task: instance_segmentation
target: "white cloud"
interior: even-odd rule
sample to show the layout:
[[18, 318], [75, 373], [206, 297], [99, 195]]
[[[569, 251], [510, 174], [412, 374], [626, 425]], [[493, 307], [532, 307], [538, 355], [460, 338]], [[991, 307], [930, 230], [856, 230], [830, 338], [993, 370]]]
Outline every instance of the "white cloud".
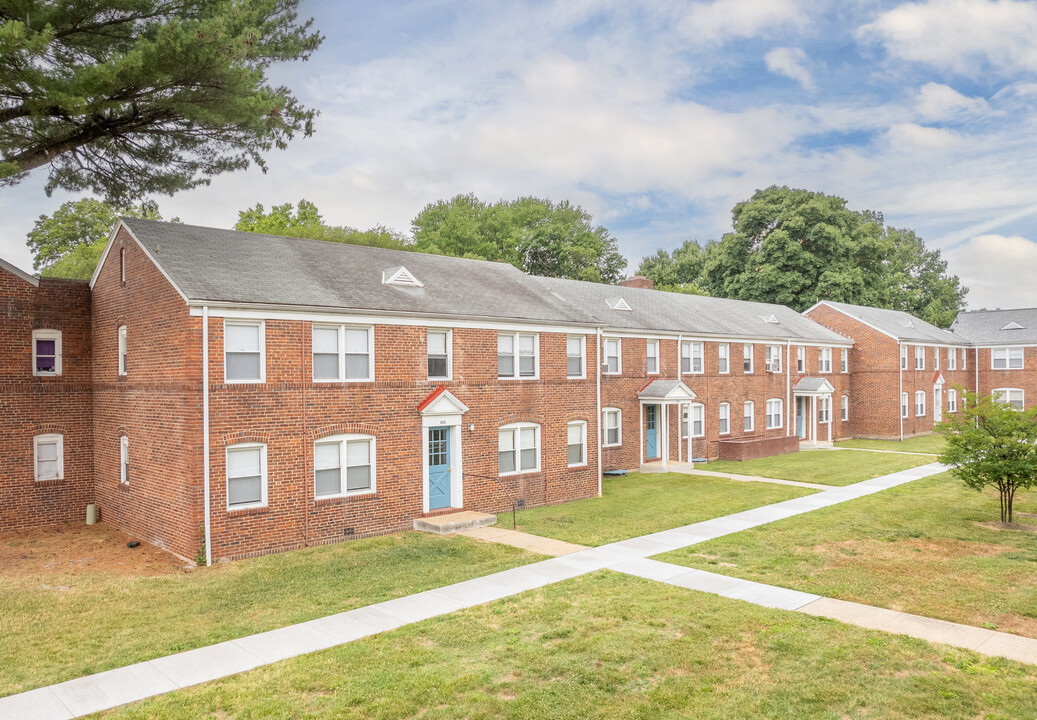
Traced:
[[810, 73], [806, 66], [807, 57], [802, 49], [782, 47], [773, 49], [765, 55], [765, 62], [769, 71], [789, 78], [796, 81], [806, 90], [814, 90], [814, 83]]
[[975, 236], [964, 244], [945, 253], [949, 263], [949, 271], [958, 274], [964, 284], [970, 288], [967, 298], [969, 307], [973, 309], [994, 308], [1037, 307], [1037, 243], [1020, 236], [1006, 236], [995, 234]]
[[887, 139], [893, 152], [900, 153], [909, 153], [913, 151], [932, 150], [943, 152], [952, 149], [961, 143], [961, 136], [952, 130], [922, 126], [916, 123], [894, 123], [887, 132]]
[[738, 37], [747, 38], [756, 37], [773, 28], [789, 26], [804, 27], [810, 19], [802, 1], [792, 0], [714, 0], [707, 3], [699, 3], [692, 6], [678, 25], [679, 30], [687, 36], [703, 42], [720, 44], [728, 39]]
[[927, 0], [923, 2], [903, 4], [878, 16], [874, 21], [858, 28], [858, 40], [882, 44], [892, 57], [921, 63], [971, 76], [981, 76], [985, 64], [1008, 75], [1021, 70], [1037, 71], [1037, 44], [1032, 40], [1037, 34], [1037, 4], [1015, 0]]
[[933, 82], [929, 82], [922, 86], [917, 93], [915, 108], [922, 120], [928, 122], [936, 122], [960, 119], [965, 119], [971, 116], [986, 114], [990, 109], [985, 99], [965, 96], [947, 85]]

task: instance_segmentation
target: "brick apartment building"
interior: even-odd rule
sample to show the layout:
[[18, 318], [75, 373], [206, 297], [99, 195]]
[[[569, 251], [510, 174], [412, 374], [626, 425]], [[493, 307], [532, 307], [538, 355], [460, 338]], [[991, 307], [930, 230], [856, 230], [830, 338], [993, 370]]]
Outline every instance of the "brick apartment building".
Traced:
[[[114, 230], [91, 284], [34, 278], [0, 261], [0, 298], [6, 319], [0, 334], [0, 499], [0, 531], [76, 519], [94, 502], [107, 523], [188, 559], [207, 547], [213, 559], [239, 558], [404, 529], [416, 518], [460, 508], [489, 511], [562, 502], [600, 494], [602, 471], [680, 468], [697, 459], [758, 457], [853, 436], [897, 437], [932, 431], [934, 408], [953, 412], [951, 386], [982, 376], [974, 354], [1000, 357], [998, 349], [972, 349], [965, 332], [948, 333], [902, 314], [823, 302], [804, 316], [782, 306], [652, 291], [642, 279], [616, 286], [526, 276], [512, 265], [124, 218]], [[892, 389], [926, 395], [921, 412], [902, 418]], [[897, 367], [905, 347], [925, 347], [920, 369]]]

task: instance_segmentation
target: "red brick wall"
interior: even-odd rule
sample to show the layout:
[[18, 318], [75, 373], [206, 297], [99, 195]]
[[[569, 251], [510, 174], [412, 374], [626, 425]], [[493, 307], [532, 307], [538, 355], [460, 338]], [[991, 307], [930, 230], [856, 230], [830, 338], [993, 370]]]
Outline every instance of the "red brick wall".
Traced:
[[[988, 395], [995, 389], [1004, 388], [1016, 388], [1024, 390], [1024, 401], [1027, 408], [1037, 405], [1037, 347], [1023, 347], [1023, 368], [1011, 370], [993, 370], [992, 365], [992, 349], [984, 348], [971, 351], [973, 355], [978, 353], [979, 381], [979, 394]], [[969, 384], [970, 390], [975, 383], [974, 366], [970, 366], [966, 374], [971, 378]]]
[[740, 461], [756, 459], [795, 452], [799, 450], [799, 439], [795, 436], [790, 437], [728, 440], [719, 441], [719, 460]]
[[[74, 520], [85, 520], [85, 506], [93, 501], [92, 468], [90, 297], [87, 283], [45, 278], [40, 279], [38, 288], [0, 267], [0, 530], [27, 528]], [[55, 433], [63, 434], [64, 475], [62, 480], [36, 482], [34, 463], [34, 436]], [[37, 329], [61, 330], [61, 376], [45, 377], [33, 376], [32, 332]]]

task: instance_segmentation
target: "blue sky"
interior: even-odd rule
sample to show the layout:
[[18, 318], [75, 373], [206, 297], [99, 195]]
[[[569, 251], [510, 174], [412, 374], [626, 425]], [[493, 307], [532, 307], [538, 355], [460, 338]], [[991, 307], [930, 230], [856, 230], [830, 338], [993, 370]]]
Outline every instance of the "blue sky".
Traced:
[[[308, 198], [331, 223], [365, 227], [380, 223], [403, 230], [426, 203], [471, 191], [486, 200], [531, 195], [579, 202], [616, 235], [633, 272], [643, 255], [690, 240], [718, 238], [730, 228], [730, 208], [760, 188], [778, 183], [844, 196], [852, 208], [882, 210], [889, 224], [915, 229], [950, 260], [950, 269], [971, 287], [969, 307], [1037, 306], [1037, 30], [1037, 3], [1012, 0], [922, 0], [918, 2], [783, 0], [480, 2], [304, 2], [300, 13], [313, 17], [328, 39], [311, 61], [275, 69], [275, 81], [293, 87], [302, 101], [321, 110], [316, 135], [270, 156], [267, 175], [255, 170], [216, 178], [211, 186], [157, 201], [165, 216], [201, 224], [232, 226], [239, 210], [261, 201], [265, 206]], [[28, 269], [32, 262], [23, 240], [38, 214], [51, 212], [70, 196], [44, 197], [42, 170], [17, 187], [0, 192], [0, 256]]]

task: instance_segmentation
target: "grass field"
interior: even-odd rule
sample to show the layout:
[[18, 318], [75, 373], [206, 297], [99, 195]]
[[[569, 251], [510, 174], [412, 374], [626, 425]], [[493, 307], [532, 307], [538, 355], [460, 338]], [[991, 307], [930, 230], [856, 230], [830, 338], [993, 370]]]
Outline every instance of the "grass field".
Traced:
[[263, 718], [273, 720], [422, 718], [426, 720], [570, 718], [574, 719], [683, 718], [722, 720], [785, 718], [792, 720], [960, 720], [1033, 718], [1037, 668], [789, 612], [772, 610], [605, 571], [387, 633], [112, 711], [106, 717], [129, 719]]
[[6, 576], [0, 567], [0, 696], [331, 614], [502, 570], [543, 558], [508, 547], [484, 543], [461, 537], [440, 537], [410, 532], [300, 550], [183, 573], [153, 576], [121, 575], [110, 572], [75, 573], [65, 569], [41, 567], [40, 572]]
[[755, 460], [739, 461], [712, 461], [696, 467], [703, 470], [843, 486], [932, 462], [935, 458], [910, 455], [899, 455], [851, 451], [816, 450], [818, 451], [805, 451]]
[[[813, 490], [761, 483], [749, 483], [705, 476], [692, 476], [675, 473], [631, 473], [624, 477], [605, 477], [602, 497], [521, 511], [517, 516], [518, 530], [584, 545], [598, 545], [713, 518], [812, 493]], [[500, 527], [511, 527], [511, 514], [498, 516]]]
[[943, 451], [945, 444], [943, 436], [936, 434], [930, 434], [906, 439], [902, 441], [856, 439], [837, 441], [836, 446], [840, 447], [895, 451], [900, 452], [912, 452], [938, 454]]
[[[996, 493], [968, 490], [949, 474], [940, 474], [841, 505], [829, 507], [660, 556], [661, 560], [856, 602], [1037, 637], [1037, 534], [1020, 530], [1003, 530], [985, 525], [998, 520], [999, 507]], [[1017, 495], [1016, 511], [1037, 513], [1037, 491]], [[1037, 530], [1037, 518], [1020, 516], [1023, 526]]]

